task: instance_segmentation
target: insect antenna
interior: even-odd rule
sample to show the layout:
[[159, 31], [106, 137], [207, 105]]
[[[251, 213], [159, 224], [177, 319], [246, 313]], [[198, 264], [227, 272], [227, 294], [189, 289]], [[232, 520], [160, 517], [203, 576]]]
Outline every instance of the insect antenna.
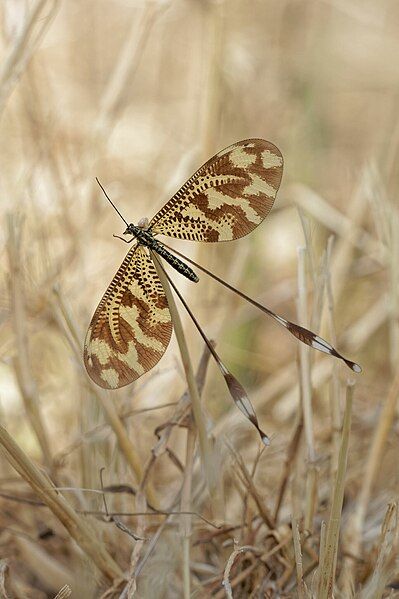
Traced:
[[356, 373], [362, 372], [362, 368], [358, 364], [347, 359], [337, 352], [338, 351], [326, 341], [311, 331], [287, 320], [283, 318], [245, 294], [222, 279], [213, 273], [178, 251], [164, 244], [166, 248], [173, 252], [199, 269], [212, 278], [217, 281], [230, 290], [234, 292], [272, 318], [281, 325], [285, 327], [290, 333], [300, 341], [309, 346], [324, 353], [331, 355], [343, 361], [350, 369]]
[[103, 186], [97, 177], [96, 176], [96, 180], [98, 184], [103, 192], [105, 196], [110, 203], [121, 218], [125, 223], [128, 227], [129, 225], [129, 224], [124, 218], [118, 209], [108, 195]]
[[232, 398], [239, 410], [244, 414], [257, 430], [265, 446], [270, 444], [269, 437], [260, 429], [256, 414], [254, 409], [245, 390], [239, 382], [231, 373], [224, 364], [217, 353], [215, 349], [206, 336], [203, 330], [183, 297], [172, 280], [167, 273], [158, 257], [152, 252], [153, 257], [161, 267], [170, 284], [189, 315], [217, 364], [224, 378]]

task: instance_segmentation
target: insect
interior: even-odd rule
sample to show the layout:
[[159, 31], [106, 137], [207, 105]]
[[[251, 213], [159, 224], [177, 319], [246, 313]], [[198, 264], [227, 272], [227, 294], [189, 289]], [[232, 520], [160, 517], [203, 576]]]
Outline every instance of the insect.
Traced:
[[160, 234], [184, 240], [208, 242], [219, 242], [239, 239], [254, 230], [270, 212], [280, 185], [283, 169], [283, 157], [276, 146], [262, 139], [247, 139], [236, 143], [222, 150], [200, 167], [151, 220], [141, 219], [137, 225], [127, 222], [101, 186], [106, 196], [127, 226], [123, 234], [132, 236], [127, 242], [137, 241], [127, 254], [95, 312], [86, 335], [84, 354], [84, 362], [89, 375], [96, 384], [107, 389], [116, 389], [131, 383], [155, 366], [167, 349], [172, 333], [172, 323], [165, 293], [152, 259], [160, 256], [179, 272], [193, 282], [198, 282], [198, 276], [187, 262], [200, 269], [265, 312], [302, 342], [316, 349], [341, 359], [355, 372], [361, 372], [360, 366], [344, 358], [327, 342], [312, 332], [281, 317], [233, 287], [212, 273], [155, 238]]

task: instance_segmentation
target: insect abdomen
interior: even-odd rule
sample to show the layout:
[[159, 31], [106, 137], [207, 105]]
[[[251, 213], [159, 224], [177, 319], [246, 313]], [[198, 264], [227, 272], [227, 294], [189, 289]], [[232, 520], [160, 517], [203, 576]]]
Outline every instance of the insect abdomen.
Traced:
[[154, 250], [181, 274], [188, 278], [190, 280], [194, 282], [198, 282], [199, 278], [196, 274], [191, 268], [178, 258], [172, 254], [165, 248], [161, 244], [157, 244], [151, 248]]

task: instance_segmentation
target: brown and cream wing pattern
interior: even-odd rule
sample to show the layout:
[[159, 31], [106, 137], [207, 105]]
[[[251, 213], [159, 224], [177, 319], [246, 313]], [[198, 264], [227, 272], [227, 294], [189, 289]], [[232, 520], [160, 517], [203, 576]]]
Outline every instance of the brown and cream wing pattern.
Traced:
[[155, 366], [166, 350], [172, 334], [172, 322], [164, 290], [148, 252], [143, 246], [137, 245], [129, 251], [103, 297], [91, 321], [85, 341], [84, 360], [87, 371], [94, 382], [105, 389], [115, 389], [127, 385]]
[[247, 235], [261, 223], [271, 210], [282, 178], [283, 160], [281, 153], [275, 145], [262, 139], [248, 139], [236, 143], [222, 150], [203, 165], [194, 174], [161, 209], [150, 222], [150, 230], [155, 234], [162, 234], [177, 238], [198, 241], [213, 242], [234, 240]]

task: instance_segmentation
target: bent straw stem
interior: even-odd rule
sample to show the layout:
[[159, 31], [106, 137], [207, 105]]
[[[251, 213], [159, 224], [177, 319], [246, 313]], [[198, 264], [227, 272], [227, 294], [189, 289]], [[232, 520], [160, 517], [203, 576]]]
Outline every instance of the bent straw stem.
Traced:
[[4, 427], [0, 426], [0, 443], [1, 449], [7, 460], [19, 474], [30, 486], [38, 496], [41, 501], [51, 510], [54, 515], [64, 526], [80, 548], [92, 561], [104, 577], [112, 581], [123, 578], [123, 572], [107, 550], [105, 545], [98, 537], [87, 519], [79, 515], [54, 485], [50, 478], [32, 462], [21, 448], [8, 433]]

